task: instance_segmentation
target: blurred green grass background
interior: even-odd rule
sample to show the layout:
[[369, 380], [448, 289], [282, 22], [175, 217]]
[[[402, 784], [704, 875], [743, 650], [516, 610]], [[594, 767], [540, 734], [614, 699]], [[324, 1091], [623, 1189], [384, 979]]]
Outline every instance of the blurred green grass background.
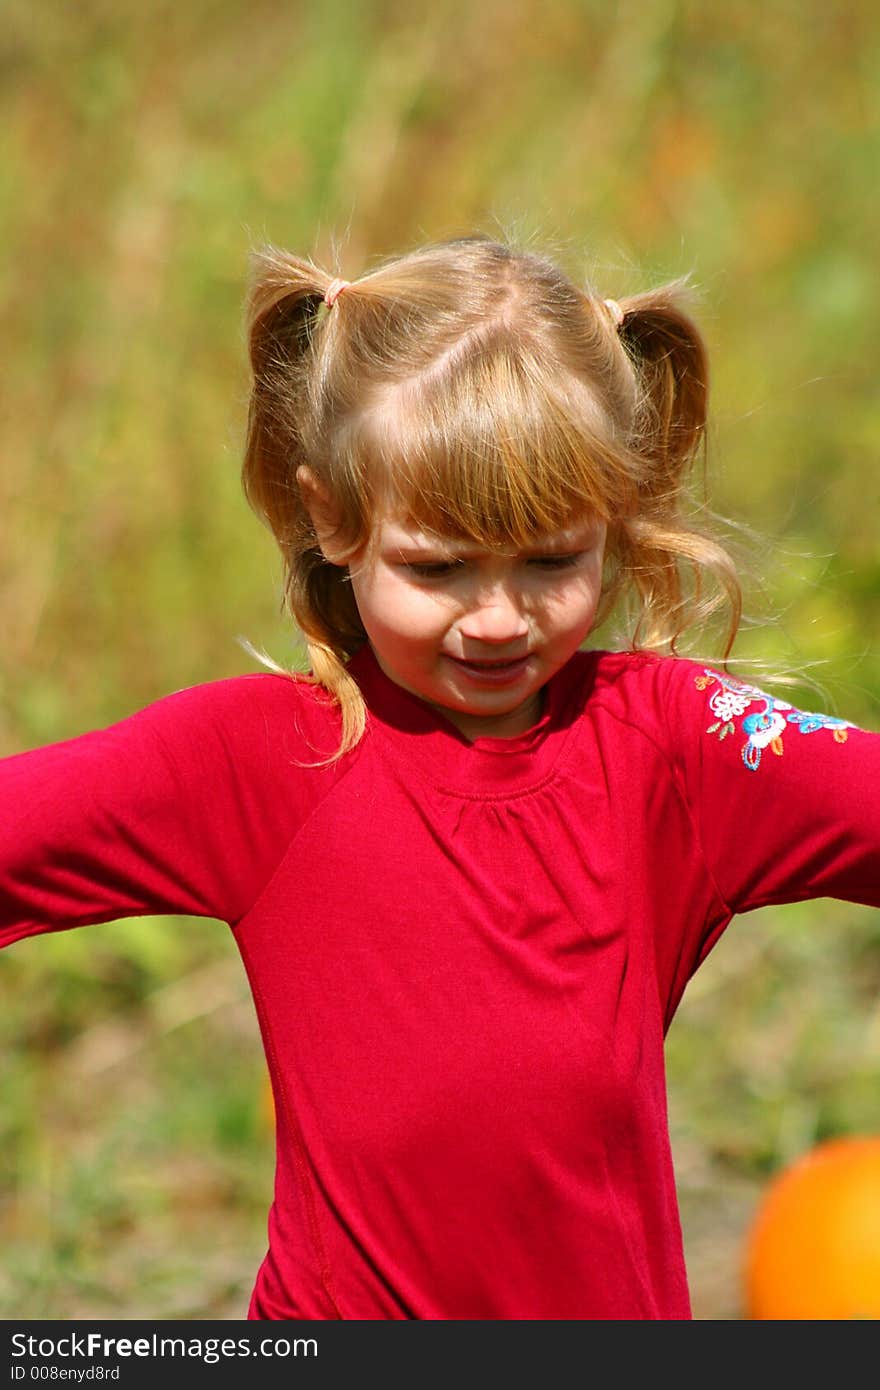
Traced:
[[[174, 689], [254, 668], [235, 640], [242, 633], [284, 662], [297, 659], [296, 640], [279, 615], [280, 576], [271, 542], [245, 508], [238, 479], [247, 387], [241, 313], [248, 249], [268, 239], [355, 276], [375, 257], [441, 236], [498, 230], [552, 251], [572, 272], [613, 296], [691, 271], [714, 363], [711, 504], [764, 539], [740, 541], [756, 575], [741, 651], [819, 680], [823, 707], [878, 727], [880, 427], [876, 395], [880, 22], [861, 0], [733, 0], [722, 8], [677, 0], [509, 0], [481, 5], [203, 0], [120, 5], [114, 0], [6, 0], [0, 37], [0, 203], [3, 336], [0, 597], [3, 619], [0, 755], [103, 725]], [[219, 923], [166, 918], [106, 924], [19, 944], [0, 959], [3, 1106], [0, 1112], [0, 1317], [242, 1318], [264, 1244], [274, 1159], [257, 1022], [231, 936]], [[669, 1039], [670, 1115], [696, 1317], [741, 1318], [741, 1239], [767, 1176], [826, 1134], [880, 1130], [880, 931], [876, 913], [828, 901], [755, 914], [736, 921], [691, 986]]]

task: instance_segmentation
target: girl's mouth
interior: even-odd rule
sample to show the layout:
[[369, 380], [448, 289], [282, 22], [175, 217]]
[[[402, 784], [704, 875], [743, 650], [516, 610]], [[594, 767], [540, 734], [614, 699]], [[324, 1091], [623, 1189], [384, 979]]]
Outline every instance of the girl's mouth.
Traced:
[[512, 660], [468, 661], [460, 658], [450, 657], [458, 669], [471, 679], [482, 684], [501, 685], [512, 683], [522, 675], [528, 665], [529, 655]]

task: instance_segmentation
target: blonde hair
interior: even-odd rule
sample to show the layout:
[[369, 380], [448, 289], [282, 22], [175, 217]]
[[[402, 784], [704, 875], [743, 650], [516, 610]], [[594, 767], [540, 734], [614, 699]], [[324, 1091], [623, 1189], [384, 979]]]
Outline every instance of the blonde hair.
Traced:
[[365, 702], [345, 663], [366, 640], [345, 567], [325, 561], [295, 477], [304, 464], [333, 499], [341, 519], [337, 538], [342, 558], [355, 555], [370, 539], [373, 515], [385, 503], [425, 530], [491, 547], [523, 548], [538, 536], [569, 526], [574, 514], [597, 513], [608, 525], [600, 623], [621, 598], [631, 603], [633, 648], [673, 652], [684, 631], [727, 609], [726, 659], [741, 619], [741, 592], [734, 563], [720, 543], [687, 520], [686, 474], [704, 442], [708, 391], [707, 353], [701, 334], [686, 310], [682, 281], [613, 302], [578, 287], [549, 260], [480, 235], [431, 245], [386, 261], [350, 284], [328, 309], [323, 298], [335, 279], [310, 261], [270, 247], [256, 254], [246, 316], [253, 379], [242, 483], [251, 506], [272, 530], [283, 556], [285, 603], [306, 639], [314, 682], [329, 690], [342, 712], [341, 756], [358, 742], [365, 728]]

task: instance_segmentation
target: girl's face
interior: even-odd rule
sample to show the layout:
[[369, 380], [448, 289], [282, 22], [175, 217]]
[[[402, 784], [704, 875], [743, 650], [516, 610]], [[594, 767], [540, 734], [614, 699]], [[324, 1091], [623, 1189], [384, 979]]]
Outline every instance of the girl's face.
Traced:
[[541, 688], [580, 646], [593, 625], [600, 593], [606, 526], [596, 519], [574, 520], [570, 527], [519, 553], [501, 553], [427, 534], [406, 521], [386, 515], [378, 519], [369, 546], [348, 566], [359, 613], [380, 667], [393, 681], [444, 714], [469, 740], [482, 736], [511, 737], [528, 730], [541, 714]]

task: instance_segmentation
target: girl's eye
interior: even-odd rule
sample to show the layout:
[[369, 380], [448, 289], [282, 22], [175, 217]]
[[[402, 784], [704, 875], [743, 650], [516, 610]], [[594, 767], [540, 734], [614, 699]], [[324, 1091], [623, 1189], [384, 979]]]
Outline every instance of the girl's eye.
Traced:
[[535, 557], [531, 562], [545, 569], [555, 570], [564, 569], [575, 565], [583, 558], [584, 551], [574, 553], [558, 555], [551, 555]]
[[[408, 561], [403, 567], [410, 573], [420, 578], [433, 579], [448, 578], [463, 567], [463, 561], [459, 560], [423, 562]], [[554, 571], [563, 570], [577, 565], [582, 559], [585, 551], [573, 553], [530, 557], [527, 563], [545, 570]]]
[[457, 562], [408, 562], [405, 566], [406, 570], [420, 577], [429, 578], [449, 577], [459, 566]]

